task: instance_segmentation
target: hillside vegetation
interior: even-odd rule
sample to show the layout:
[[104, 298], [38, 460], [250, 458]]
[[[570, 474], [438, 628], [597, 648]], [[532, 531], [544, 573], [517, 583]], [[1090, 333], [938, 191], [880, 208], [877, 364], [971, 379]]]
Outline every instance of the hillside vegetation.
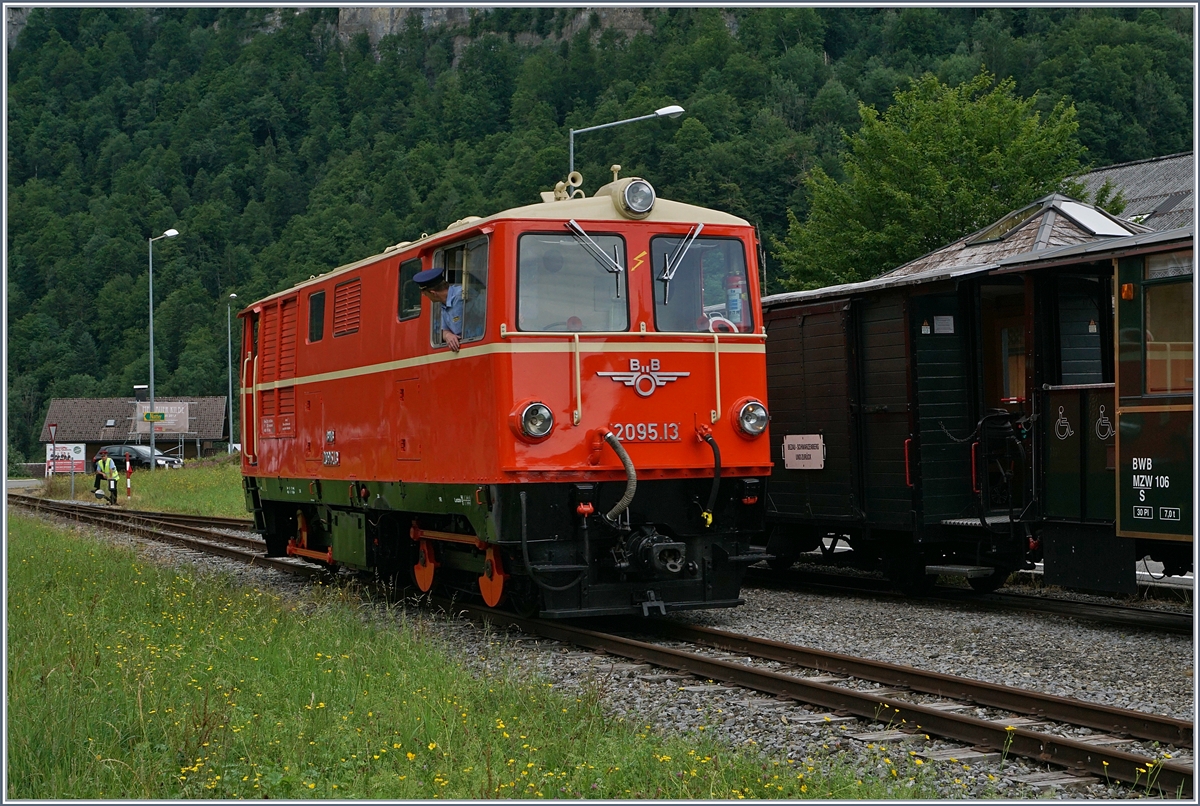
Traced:
[[[833, 181], [843, 180], [844, 137], [861, 127], [860, 103], [884, 115], [896, 95], [927, 72], [949, 87], [974, 80], [984, 67], [1042, 114], [1073, 107], [1085, 163], [1097, 166], [1187, 150], [1192, 138], [1192, 10], [1184, 9], [643, 9], [637, 33], [607, 27], [588, 9], [523, 8], [477, 13], [462, 27], [408, 25], [375, 43], [365, 34], [340, 38], [337, 9], [153, 8], [34, 8], [10, 52], [8, 79], [8, 424], [10, 459], [34, 453], [49, 397], [125, 395], [149, 378], [147, 238], [177, 227], [180, 237], [154, 243], [156, 390], [160, 396], [225, 394], [227, 297], [235, 291], [243, 304], [309, 276], [468, 216], [533, 202], [567, 172], [567, 130], [639, 115], [672, 102], [687, 108], [684, 117], [594, 132], [576, 138], [576, 163], [591, 191], [607, 179], [610, 163], [650, 179], [663, 196], [723, 209], [757, 223], [767, 244], [783, 243], [791, 216], [803, 223], [810, 209], [808, 176], [815, 167]], [[779, 259], [769, 256], [769, 288], [783, 287]]]

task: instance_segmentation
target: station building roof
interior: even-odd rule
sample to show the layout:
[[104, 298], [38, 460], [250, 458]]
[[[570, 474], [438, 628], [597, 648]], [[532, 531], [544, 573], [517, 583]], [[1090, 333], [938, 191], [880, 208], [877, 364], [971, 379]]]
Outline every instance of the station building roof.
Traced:
[[[125, 442], [135, 440], [134, 417], [137, 401], [130, 397], [118, 398], [52, 398], [41, 432], [40, 442], [50, 443], [49, 423], [57, 423], [55, 443]], [[217, 441], [228, 439], [226, 418], [227, 396], [206, 396], [202, 397], [156, 397], [156, 403], [190, 403], [191, 430], [183, 436], [190, 440]], [[161, 434], [161, 439], [168, 441], [179, 438], [177, 433]]]
[[1107, 166], [1076, 177], [1085, 187], [1092, 199], [1107, 179], [1121, 193], [1127, 205], [1121, 214], [1122, 218], [1140, 223], [1159, 232], [1194, 225], [1194, 210], [1196, 177], [1193, 152], [1176, 154]]

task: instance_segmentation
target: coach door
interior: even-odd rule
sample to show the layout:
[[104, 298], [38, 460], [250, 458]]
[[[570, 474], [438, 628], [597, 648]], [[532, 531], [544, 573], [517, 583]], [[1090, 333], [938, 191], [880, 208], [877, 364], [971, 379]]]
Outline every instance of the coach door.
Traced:
[[968, 516], [974, 512], [971, 454], [972, 433], [975, 427], [968, 360], [967, 326], [958, 295], [953, 294], [913, 296], [909, 300], [909, 322], [912, 347], [919, 463], [919, 481], [917, 456], [910, 457], [910, 468], [918, 488], [921, 521], [926, 524], [938, 523], [945, 519]]

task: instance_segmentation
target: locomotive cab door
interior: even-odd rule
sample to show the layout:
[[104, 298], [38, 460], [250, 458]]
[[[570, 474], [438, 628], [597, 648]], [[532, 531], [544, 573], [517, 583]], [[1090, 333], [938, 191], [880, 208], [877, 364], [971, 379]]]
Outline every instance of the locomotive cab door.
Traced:
[[256, 309], [243, 317], [243, 358], [240, 374], [241, 394], [241, 435], [243, 455], [250, 464], [257, 464], [258, 411], [256, 404], [254, 389], [257, 382], [258, 355], [259, 315]]

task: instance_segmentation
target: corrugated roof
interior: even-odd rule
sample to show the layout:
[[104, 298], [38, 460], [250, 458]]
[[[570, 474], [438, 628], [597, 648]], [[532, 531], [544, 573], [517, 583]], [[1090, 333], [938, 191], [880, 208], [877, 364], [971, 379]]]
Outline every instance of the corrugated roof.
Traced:
[[1180, 228], [1194, 223], [1194, 198], [1196, 179], [1193, 151], [1108, 166], [1076, 177], [1093, 196], [1107, 179], [1122, 193], [1127, 205], [1121, 216], [1160, 231]]
[[[124, 442], [134, 438], [133, 418], [135, 410], [135, 400], [131, 398], [53, 398], [50, 403], [40, 437], [42, 443], [51, 443], [48, 425], [57, 423], [55, 442]], [[185, 397], [156, 398], [156, 402], [189, 402], [193, 431], [186, 435], [188, 439], [213, 440], [226, 440], [226, 414], [227, 398], [223, 396]], [[176, 438], [175, 434], [164, 435], [165, 440]]]
[[763, 299], [763, 307], [801, 302], [877, 289], [957, 278], [995, 269], [1004, 261], [1022, 256], [1036, 256], [1048, 250], [1101, 241], [1110, 241], [1121, 236], [1096, 233], [1124, 232], [1133, 235], [1151, 232], [1148, 227], [1121, 220], [1091, 205], [1087, 205], [1059, 194], [1052, 194], [1006, 215], [983, 228], [871, 280], [813, 290], [772, 295]]

